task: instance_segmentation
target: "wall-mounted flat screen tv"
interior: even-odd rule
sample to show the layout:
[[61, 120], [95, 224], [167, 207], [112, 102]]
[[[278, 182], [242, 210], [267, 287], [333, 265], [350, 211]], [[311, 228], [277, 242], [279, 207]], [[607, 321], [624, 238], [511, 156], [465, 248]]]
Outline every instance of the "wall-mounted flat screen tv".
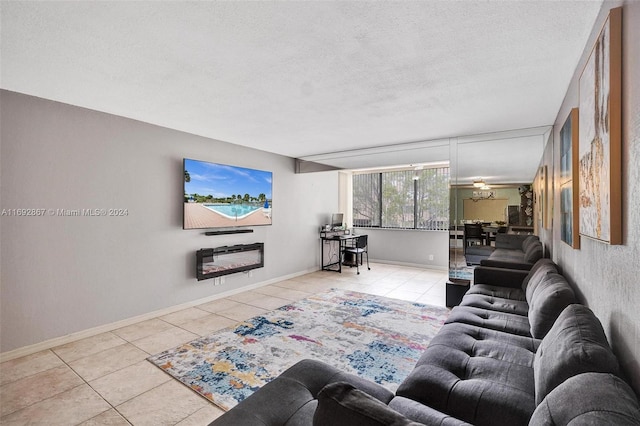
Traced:
[[272, 172], [265, 171], [189, 159], [184, 159], [184, 202], [183, 229], [198, 229], [272, 225]]

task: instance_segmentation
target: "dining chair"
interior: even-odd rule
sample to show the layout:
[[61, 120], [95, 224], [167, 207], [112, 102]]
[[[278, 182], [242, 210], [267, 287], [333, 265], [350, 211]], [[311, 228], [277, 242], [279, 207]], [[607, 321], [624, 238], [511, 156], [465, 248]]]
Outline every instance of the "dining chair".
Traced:
[[506, 233], [508, 228], [505, 226], [499, 226], [495, 232], [491, 232], [489, 239], [490, 240], [486, 243], [489, 245], [491, 245], [491, 243], [496, 241], [496, 236], [497, 234]]
[[476, 244], [483, 245], [485, 236], [481, 224], [464, 224], [464, 240], [465, 254], [469, 246]]

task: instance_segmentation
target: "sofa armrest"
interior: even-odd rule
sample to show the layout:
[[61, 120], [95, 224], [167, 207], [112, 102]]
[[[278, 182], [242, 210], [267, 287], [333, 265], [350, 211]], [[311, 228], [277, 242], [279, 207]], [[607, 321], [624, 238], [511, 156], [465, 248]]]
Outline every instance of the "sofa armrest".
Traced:
[[524, 278], [528, 275], [528, 271], [519, 269], [498, 268], [496, 267], [481, 266], [474, 269], [474, 284], [488, 284], [502, 287], [521, 288]]
[[417, 401], [407, 398], [397, 396], [389, 403], [389, 407], [401, 413], [408, 418], [423, 425], [454, 426], [472, 426], [472, 425], [447, 414], [434, 409]]
[[481, 261], [481, 265], [490, 267], [499, 268], [514, 269], [528, 271], [532, 268], [533, 264], [526, 262], [517, 262], [500, 260], [484, 259]]
[[316, 398], [320, 392], [327, 384], [335, 382], [346, 382], [384, 404], [388, 404], [394, 396], [393, 392], [376, 383], [355, 375], [341, 371], [334, 367], [319, 361], [307, 359], [296, 363], [276, 378], [268, 383], [210, 424], [217, 426], [284, 426], [302, 424], [310, 424], [317, 404]]
[[375, 398], [345, 382], [337, 382], [326, 385], [318, 396], [318, 404], [313, 417], [313, 426], [327, 425], [338, 426], [342, 425], [347, 426], [357, 425], [362, 426], [379, 426], [383, 425], [406, 426], [421, 426], [421, 424], [412, 421]]
[[640, 405], [631, 388], [621, 379], [613, 374], [589, 372], [570, 377], [555, 389], [548, 394], [535, 410], [529, 424], [533, 425], [554, 424], [596, 424], [625, 425], [630, 426], [640, 424]]

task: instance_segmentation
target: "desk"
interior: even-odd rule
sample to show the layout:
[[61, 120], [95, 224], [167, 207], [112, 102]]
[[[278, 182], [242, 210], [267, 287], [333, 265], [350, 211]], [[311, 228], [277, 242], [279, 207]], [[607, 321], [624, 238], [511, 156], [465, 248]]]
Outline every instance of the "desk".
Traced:
[[[341, 273], [343, 249], [347, 247], [347, 243], [352, 242], [363, 234], [354, 235], [356, 234], [340, 235], [331, 235], [321, 234], [321, 247], [322, 256], [321, 260], [322, 266], [322, 270], [333, 271]], [[325, 264], [325, 245], [331, 245], [332, 242], [337, 242], [338, 249], [337, 253], [329, 248], [328, 255], [328, 260]], [[332, 267], [338, 264], [338, 269], [332, 268]]]

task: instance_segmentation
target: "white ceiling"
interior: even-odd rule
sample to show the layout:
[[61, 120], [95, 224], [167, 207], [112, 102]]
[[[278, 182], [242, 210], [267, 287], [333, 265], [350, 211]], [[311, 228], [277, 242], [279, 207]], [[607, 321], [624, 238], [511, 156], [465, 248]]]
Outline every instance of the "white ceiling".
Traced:
[[220, 140], [290, 156], [299, 157], [476, 134], [550, 125], [554, 120], [600, 8], [602, 1], [468, 1], [290, 2], [181, 2], [32, 2], [1, 2], [1, 88], [111, 113]]

